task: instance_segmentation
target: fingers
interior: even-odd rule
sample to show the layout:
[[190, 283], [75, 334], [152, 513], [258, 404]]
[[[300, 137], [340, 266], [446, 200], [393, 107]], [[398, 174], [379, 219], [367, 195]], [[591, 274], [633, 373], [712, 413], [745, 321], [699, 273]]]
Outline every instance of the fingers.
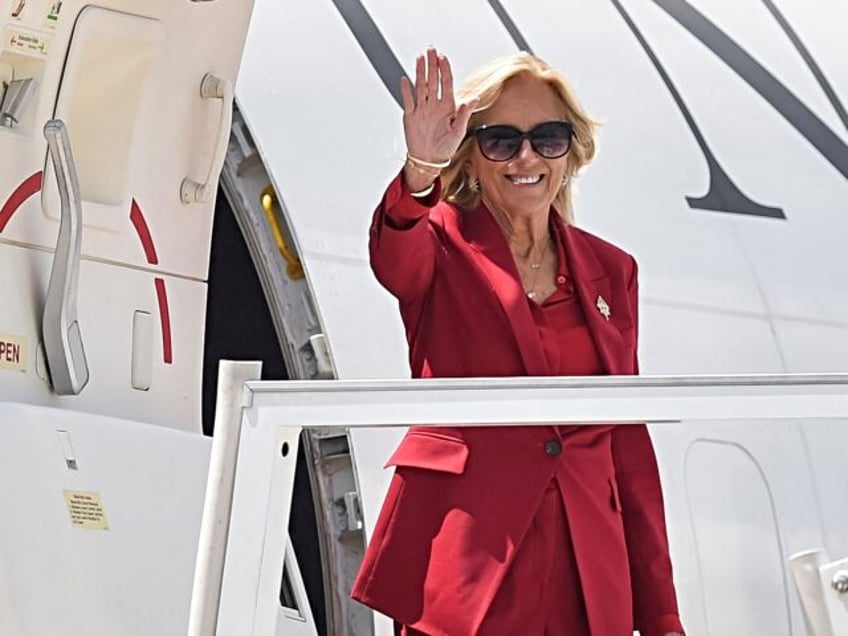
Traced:
[[429, 48], [427, 51], [427, 99], [434, 100], [438, 98], [439, 68], [439, 64], [438, 55], [435, 48]]
[[440, 55], [438, 59], [438, 66], [440, 74], [440, 90], [442, 99], [453, 108], [454, 105], [453, 78], [451, 67], [448, 58], [444, 55]]
[[415, 105], [413, 94], [413, 89], [410, 80], [405, 76], [401, 78], [401, 91], [404, 115], [409, 115], [414, 111]]
[[453, 84], [454, 80], [450, 63], [446, 55], [439, 55], [435, 47], [429, 47], [425, 53], [416, 57], [414, 86], [408, 78], [401, 78], [401, 89], [404, 113], [409, 114], [427, 104], [448, 106], [453, 112], [456, 108]]
[[416, 59], [416, 71], [415, 94], [416, 107], [421, 105], [427, 100], [427, 84], [425, 80], [425, 59], [423, 55], [419, 55]]

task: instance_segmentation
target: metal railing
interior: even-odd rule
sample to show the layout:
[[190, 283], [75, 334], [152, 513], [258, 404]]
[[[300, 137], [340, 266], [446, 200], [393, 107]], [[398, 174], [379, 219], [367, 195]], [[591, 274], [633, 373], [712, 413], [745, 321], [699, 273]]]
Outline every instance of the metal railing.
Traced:
[[[848, 420], [848, 375], [627, 376], [357, 381], [245, 382], [258, 374], [258, 367], [243, 366], [250, 363], [222, 363], [219, 393], [230, 406], [228, 422], [217, 422], [197, 573], [224, 573], [212, 583], [195, 579], [190, 635], [275, 634], [279, 611], [280, 576], [287, 548], [283, 528], [287, 528], [299, 434], [304, 427], [492, 426], [570, 424], [685, 424], [729, 421]], [[819, 612], [819, 616], [806, 619], [812, 636], [831, 636], [848, 624], [848, 611], [821, 616], [830, 606], [822, 600], [825, 594], [838, 592], [807, 584], [801, 599], [805, 612]], [[804, 593], [822, 597], [805, 600]], [[226, 517], [228, 530], [221, 525]]]

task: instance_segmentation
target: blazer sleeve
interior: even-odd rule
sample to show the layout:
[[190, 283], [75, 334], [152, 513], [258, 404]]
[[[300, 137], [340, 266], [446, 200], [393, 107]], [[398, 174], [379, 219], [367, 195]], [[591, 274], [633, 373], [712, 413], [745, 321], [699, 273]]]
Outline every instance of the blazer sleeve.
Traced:
[[[613, 457], [621, 502], [625, 536], [630, 564], [634, 613], [634, 625], [642, 636], [662, 636], [667, 633], [684, 631], [679, 617], [668, 546], [662, 490], [654, 451], [646, 425], [615, 426], [612, 435]], [[638, 288], [636, 264], [634, 260], [627, 289], [635, 324], [638, 330]], [[637, 355], [634, 349], [634, 373], [638, 373]]]
[[403, 303], [409, 303], [421, 298], [430, 287], [435, 273], [435, 264], [438, 242], [431, 220], [439, 201], [440, 183], [437, 179], [433, 193], [422, 199], [412, 197], [401, 172], [389, 185], [374, 214], [370, 230], [369, 249], [371, 267], [380, 283]]

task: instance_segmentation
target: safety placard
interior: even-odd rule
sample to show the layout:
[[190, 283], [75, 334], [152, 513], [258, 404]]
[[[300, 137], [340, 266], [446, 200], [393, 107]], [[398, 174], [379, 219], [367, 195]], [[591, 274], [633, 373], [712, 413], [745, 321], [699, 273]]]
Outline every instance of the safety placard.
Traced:
[[48, 56], [50, 49], [50, 38], [38, 33], [9, 28], [6, 32], [4, 39], [4, 49], [20, 53], [37, 56]]
[[95, 492], [77, 491], [64, 490], [64, 494], [73, 527], [94, 530], [108, 530], [109, 528], [100, 494]]
[[27, 361], [27, 341], [22, 338], [0, 333], [0, 370], [5, 370], [21, 372], [26, 371]]

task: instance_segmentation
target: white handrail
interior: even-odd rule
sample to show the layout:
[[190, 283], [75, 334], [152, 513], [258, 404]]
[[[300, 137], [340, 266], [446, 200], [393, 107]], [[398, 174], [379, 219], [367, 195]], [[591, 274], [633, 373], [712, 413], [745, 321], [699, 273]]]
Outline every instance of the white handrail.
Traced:
[[792, 375], [656, 376], [548, 377], [348, 381], [247, 382], [251, 407], [264, 408], [279, 407], [288, 426], [357, 427], [393, 427], [410, 425], [461, 426], [569, 423], [580, 424], [643, 422], [649, 423], [694, 422], [729, 420], [839, 419], [848, 417], [848, 374], [802, 374]]
[[190, 610], [188, 636], [199, 636], [214, 633], [217, 620], [220, 591], [229, 526], [230, 509], [239, 443], [243, 390], [244, 382], [260, 378], [262, 362], [238, 362], [221, 360], [219, 368], [215, 422], [215, 434], [212, 446], [202, 522], [199, 540]]
[[47, 121], [43, 130], [48, 145], [48, 157], [52, 161], [61, 202], [61, 217], [42, 321], [42, 331], [45, 353], [54, 390], [58, 395], [79, 395], [89, 380], [89, 370], [77, 315], [77, 303], [83, 226], [81, 198], [78, 177], [66, 126], [62, 120], [56, 119]]
[[221, 111], [210, 166], [204, 182], [198, 182], [187, 177], [182, 181], [180, 191], [181, 201], [185, 204], [207, 202], [213, 194], [217, 183], [217, 178], [222, 169], [228, 144], [233, 112], [233, 84], [229, 80], [221, 79], [208, 72], [202, 79], [200, 91], [200, 96], [205, 99], [221, 99]]
[[744, 422], [774, 420], [848, 420], [848, 374], [804, 374], [800, 375], [643, 376], [491, 378], [414, 380], [246, 382], [244, 386], [241, 432], [232, 503], [228, 551], [221, 584], [221, 601], [217, 624], [206, 633], [222, 636], [251, 634], [257, 636], [275, 633], [280, 610], [277, 597], [287, 540], [282, 528], [287, 528], [298, 440], [302, 427], [394, 427], [412, 425], [445, 426], [585, 424], [668, 423], [672, 424], [736, 420]]

